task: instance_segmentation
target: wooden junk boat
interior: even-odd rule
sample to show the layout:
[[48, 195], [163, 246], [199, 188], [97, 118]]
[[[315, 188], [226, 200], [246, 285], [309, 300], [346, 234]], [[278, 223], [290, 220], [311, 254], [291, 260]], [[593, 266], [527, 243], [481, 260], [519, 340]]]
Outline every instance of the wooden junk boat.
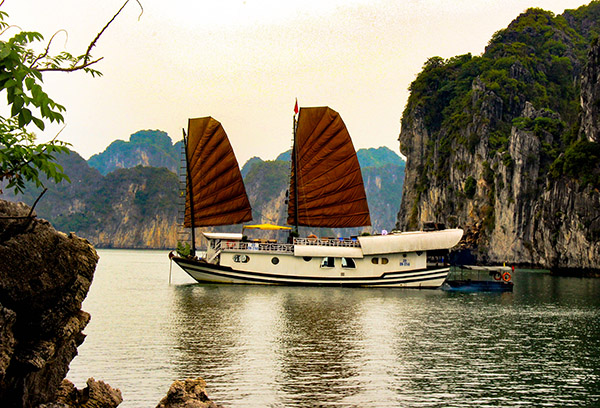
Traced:
[[[208, 241], [205, 255], [196, 257], [194, 229], [198, 227], [230, 225], [248, 222], [252, 219], [252, 212], [235, 155], [221, 124], [210, 116], [189, 120], [187, 140], [184, 133], [187, 167], [187, 177], [185, 227], [192, 229], [191, 256], [175, 255], [171, 259], [198, 282], [254, 284], [432, 288], [440, 287], [449, 273], [449, 264], [429, 262], [434, 255], [437, 261], [462, 238], [462, 229], [447, 229], [436, 231], [415, 231], [349, 238], [321, 239], [315, 236], [297, 237], [298, 226], [340, 228], [369, 226], [371, 222], [359, 163], [349, 134], [339, 114], [328, 107], [309, 107], [294, 111], [294, 137], [288, 203], [287, 223], [295, 228], [286, 242], [254, 242], [246, 240], [242, 233], [201, 232]], [[292, 228], [271, 226], [270, 228]]]

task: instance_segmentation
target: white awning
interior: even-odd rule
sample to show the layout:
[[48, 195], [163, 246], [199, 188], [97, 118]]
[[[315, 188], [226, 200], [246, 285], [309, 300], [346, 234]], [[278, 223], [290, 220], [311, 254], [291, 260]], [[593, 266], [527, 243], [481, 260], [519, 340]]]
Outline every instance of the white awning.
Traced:
[[242, 240], [243, 236], [241, 233], [220, 233], [202, 232], [203, 235], [207, 238], [217, 240], [215, 239], [228, 240], [238, 240], [238, 241]]
[[359, 236], [358, 239], [361, 245], [362, 251], [365, 255], [370, 255], [392, 253], [397, 253], [446, 249], [454, 247], [460, 240], [463, 234], [463, 229], [447, 229], [438, 231], [414, 231], [388, 235], [366, 236]]

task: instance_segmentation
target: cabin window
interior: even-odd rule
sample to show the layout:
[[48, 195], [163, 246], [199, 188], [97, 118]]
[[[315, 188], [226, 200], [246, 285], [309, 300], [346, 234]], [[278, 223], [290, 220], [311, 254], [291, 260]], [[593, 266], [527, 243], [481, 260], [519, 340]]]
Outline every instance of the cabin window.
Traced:
[[279, 261], [278, 257], [273, 257], [271, 260], [272, 264], [276, 265], [280, 262]]
[[344, 268], [355, 268], [356, 266], [354, 260], [351, 258], [342, 258], [341, 260], [343, 269]]
[[312, 257], [306, 256], [304, 256], [303, 259], [305, 262], [308, 262], [312, 260]]
[[321, 263], [321, 268], [333, 268], [335, 265], [334, 258], [332, 257], [324, 257]]
[[372, 264], [377, 264], [379, 263], [379, 259], [376, 257], [375, 257], [371, 259]]
[[381, 264], [384, 264], [382, 265], [388, 264], [389, 261], [388, 258], [382, 258], [381, 260]]

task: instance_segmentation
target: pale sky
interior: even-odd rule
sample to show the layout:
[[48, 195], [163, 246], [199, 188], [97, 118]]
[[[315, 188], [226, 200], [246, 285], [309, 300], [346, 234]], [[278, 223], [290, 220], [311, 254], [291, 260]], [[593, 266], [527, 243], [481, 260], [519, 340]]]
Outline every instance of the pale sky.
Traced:
[[[143, 129], [165, 130], [175, 143], [180, 137], [189, 117], [212, 116], [223, 124], [241, 165], [253, 155], [269, 161], [291, 147], [293, 107], [296, 97], [300, 106], [329, 106], [341, 114], [357, 149], [386, 146], [398, 153], [400, 119], [408, 97], [408, 87], [430, 56], [448, 57], [468, 53], [480, 55], [494, 32], [503, 28], [528, 7], [538, 7], [558, 13], [590, 3], [579, 0], [233, 0], [204, 1], [180, 0], [140, 0], [145, 10], [139, 19], [140, 7], [132, 0], [100, 39], [91, 55], [105, 58], [95, 67], [105, 75], [96, 79], [81, 73], [48, 73], [44, 75], [46, 90], [54, 100], [67, 108], [66, 125], [59, 138], [72, 144], [72, 148], [86, 158], [102, 151], [115, 139], [128, 140], [131, 134]], [[63, 28], [68, 34], [58, 34], [51, 49], [55, 53], [66, 50], [75, 55], [83, 54], [89, 43], [120, 7], [125, 0], [6, 0], [1, 9], [9, 14], [8, 22], [25, 30], [42, 32], [46, 40]], [[45, 133], [38, 132], [39, 140], [48, 140], [61, 129], [52, 125]], [[10, 29], [1, 39], [9, 39]]]

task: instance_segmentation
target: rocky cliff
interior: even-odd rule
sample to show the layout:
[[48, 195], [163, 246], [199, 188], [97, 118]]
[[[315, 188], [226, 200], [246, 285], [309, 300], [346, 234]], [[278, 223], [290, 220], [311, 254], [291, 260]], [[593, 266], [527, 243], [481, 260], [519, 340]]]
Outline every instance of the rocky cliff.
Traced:
[[600, 270], [600, 150], [598, 146], [598, 68], [598, 42], [589, 40], [598, 30], [600, 3], [594, 1], [588, 6], [557, 16], [539, 9], [530, 9], [493, 37], [481, 58], [465, 55], [446, 60], [435, 57], [430, 59], [411, 87], [411, 94], [403, 115], [400, 137], [401, 150], [407, 157], [406, 176], [398, 226], [405, 229], [417, 229], [426, 221], [445, 222], [451, 226], [461, 226], [467, 230], [467, 245], [474, 249], [480, 261], [497, 263], [505, 261], [557, 269], [579, 269]]
[[41, 404], [55, 401], [58, 390], [68, 370], [70, 361], [77, 355], [77, 347], [85, 339], [82, 331], [90, 319], [90, 315], [81, 310], [81, 305], [90, 287], [98, 257], [92, 246], [84, 239], [58, 232], [46, 221], [29, 217], [30, 207], [0, 200], [0, 302], [0, 397], [2, 407], [36, 407]]

